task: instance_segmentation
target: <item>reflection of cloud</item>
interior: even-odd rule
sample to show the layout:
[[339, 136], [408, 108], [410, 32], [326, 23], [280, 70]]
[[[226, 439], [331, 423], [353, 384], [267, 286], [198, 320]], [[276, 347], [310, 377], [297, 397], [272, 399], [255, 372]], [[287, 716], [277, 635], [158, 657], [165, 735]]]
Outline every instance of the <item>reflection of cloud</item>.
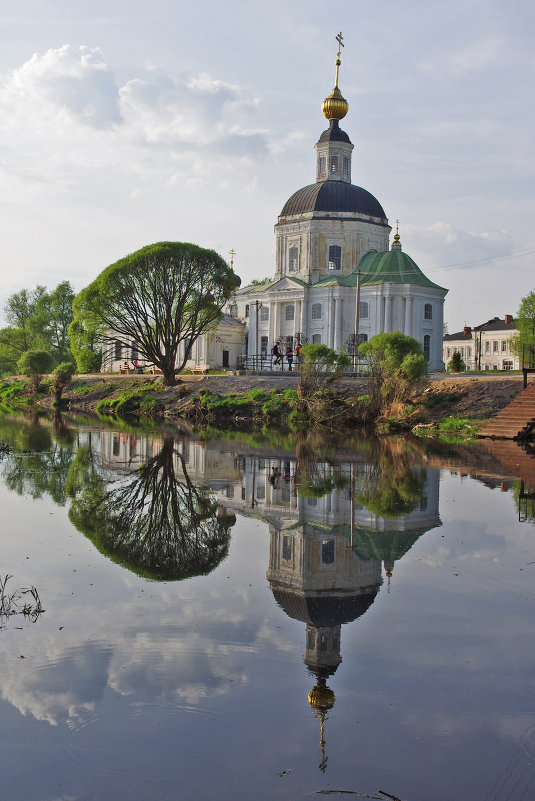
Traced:
[[1, 671], [0, 686], [3, 699], [9, 702], [25, 716], [30, 714], [39, 721], [45, 721], [54, 726], [63, 720], [79, 721], [95, 708], [96, 702], [100, 700], [106, 687], [110, 650], [93, 643], [85, 643], [75, 648], [69, 647], [66, 652], [58, 653], [44, 666], [36, 670], [33, 660], [21, 660], [17, 671]]
[[227, 693], [230, 682], [246, 682], [246, 674], [237, 662], [240, 649], [223, 644], [217, 644], [199, 634], [190, 634], [184, 638], [176, 640], [161, 636], [158, 632], [137, 634], [129, 644], [128, 650], [117, 652], [108, 679], [109, 686], [122, 695], [142, 693], [151, 697], [164, 697], [168, 699], [183, 699], [192, 703], [205, 696]]
[[[191, 633], [192, 623], [182, 619], [177, 629], [176, 615], [172, 621], [167, 609], [159, 610], [162, 614], [159, 625], [140, 631], [123, 628], [120, 624], [136, 615], [133, 606], [118, 605], [115, 610], [116, 626], [108, 630], [106, 643], [98, 639], [86, 641], [92, 635], [77, 621], [68, 640], [64, 637], [65, 631], [54, 640], [38, 641], [43, 631], [36, 628], [26, 631], [27, 643], [19, 645], [23, 651], [42, 654], [42, 664], [37, 666], [33, 658], [21, 659], [17, 672], [0, 668], [0, 692], [4, 700], [12, 704], [20, 713], [55, 726], [63, 722], [81, 723], [95, 710], [107, 687], [124, 696], [162, 698], [169, 702], [186, 701], [191, 704], [203, 697], [228, 693], [230, 686], [248, 682], [243, 665], [244, 653], [252, 651], [261, 635], [251, 629], [244, 643], [243, 616], [230, 614], [232, 624], [225, 620], [224, 610], [219, 608], [218, 621], [204, 610], [196, 621], [197, 625], [210, 624], [215, 628]], [[221, 629], [226, 631], [225, 642], [216, 641]]]

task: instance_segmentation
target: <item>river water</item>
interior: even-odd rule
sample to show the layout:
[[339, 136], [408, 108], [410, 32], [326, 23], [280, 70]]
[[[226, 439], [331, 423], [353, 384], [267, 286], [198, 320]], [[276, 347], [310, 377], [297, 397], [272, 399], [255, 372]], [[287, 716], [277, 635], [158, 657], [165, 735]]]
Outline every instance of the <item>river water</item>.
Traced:
[[318, 436], [240, 435], [213, 431], [190, 437], [170, 428], [141, 429], [102, 421], [5, 415], [0, 418], [1, 579], [5, 582], [0, 620], [0, 732], [2, 796], [11, 801], [45, 801], [178, 799], [188, 801], [252, 799], [369, 798], [409, 801], [517, 801], [534, 798], [535, 762], [535, 578], [535, 534], [530, 484], [535, 463], [518, 445], [461, 448], [392, 439], [321, 440]]

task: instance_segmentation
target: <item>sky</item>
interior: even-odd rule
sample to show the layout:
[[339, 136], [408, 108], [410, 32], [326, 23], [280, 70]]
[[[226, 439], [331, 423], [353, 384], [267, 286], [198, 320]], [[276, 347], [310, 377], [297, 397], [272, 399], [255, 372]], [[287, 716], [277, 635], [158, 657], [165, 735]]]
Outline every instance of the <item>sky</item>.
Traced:
[[235, 250], [234, 268], [244, 281], [274, 275], [274, 225], [286, 200], [299, 188], [315, 181], [315, 143], [326, 126], [320, 106], [333, 87], [337, 32], [344, 36], [339, 86], [350, 107], [342, 126], [354, 143], [352, 180], [378, 198], [392, 225], [399, 218], [402, 246], [433, 281], [449, 289], [444, 312], [449, 332], [518, 310], [520, 299], [534, 288], [535, 245], [530, 232], [533, 214], [535, 53], [532, 46], [535, 7], [526, 0], [452, 0], [448, 5], [414, 0], [399, 4], [378, 0], [372, 4], [343, 0], [327, 5], [319, 0], [242, 0], [186, 2], [179, 0], [2, 0], [0, 7], [0, 233], [2, 243], [0, 313], [9, 294], [41, 284], [51, 289], [65, 279], [79, 292], [108, 265], [147, 244], [164, 240], [193, 242], [227, 255]]

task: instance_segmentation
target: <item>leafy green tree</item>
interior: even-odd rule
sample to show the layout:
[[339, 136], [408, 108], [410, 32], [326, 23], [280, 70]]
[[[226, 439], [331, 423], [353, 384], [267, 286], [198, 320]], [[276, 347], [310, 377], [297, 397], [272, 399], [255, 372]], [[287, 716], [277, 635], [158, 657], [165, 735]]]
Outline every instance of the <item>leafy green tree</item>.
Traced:
[[359, 353], [365, 358], [369, 375], [367, 416], [373, 419], [389, 412], [395, 403], [406, 403], [416, 391], [422, 389], [428, 381], [427, 362], [420, 344], [415, 338], [396, 332], [378, 334], [359, 346]]
[[70, 356], [70, 346], [68, 330], [73, 318], [72, 304], [75, 297], [74, 291], [69, 281], [63, 281], [50, 293], [46, 292], [37, 300], [33, 322], [34, 330], [40, 334], [46, 341], [50, 350], [59, 362], [64, 361]]
[[321, 393], [323, 392], [342, 376], [343, 372], [351, 363], [350, 357], [345, 354], [336, 352], [323, 344], [307, 344], [302, 347], [299, 357], [299, 380], [297, 389], [298, 403], [298, 410], [310, 414], [314, 414], [319, 404], [321, 405]]
[[455, 351], [452, 356], [451, 360], [447, 363], [447, 370], [450, 372], [462, 372], [466, 370], [466, 365], [459, 352]]
[[535, 291], [532, 291], [522, 299], [516, 316], [514, 321], [518, 332], [511, 340], [511, 346], [516, 355], [522, 357], [522, 350], [523, 346], [528, 346], [535, 347]]
[[34, 347], [38, 326], [36, 319], [37, 311], [39, 304], [46, 293], [45, 287], [39, 285], [33, 290], [29, 291], [25, 289], [10, 296], [4, 307], [4, 313], [7, 321], [11, 329], [18, 331], [21, 337], [21, 347], [23, 352]]
[[[120, 341], [124, 347], [136, 347], [141, 358], [154, 364], [162, 370], [165, 386], [176, 385], [176, 374], [183, 369], [195, 340], [206, 331], [214, 327], [222, 316], [221, 309], [239, 284], [239, 280], [224, 260], [215, 252], [192, 244], [175, 242], [161, 242], [141, 249], [106, 268], [95, 281], [77, 296], [73, 305], [75, 322], [87, 331], [96, 325], [104, 341]], [[183, 355], [179, 356], [180, 343], [184, 343]]]
[[43, 375], [47, 373], [52, 369], [54, 361], [52, 355], [46, 351], [34, 350], [27, 350], [20, 358], [17, 363], [19, 373], [29, 377], [32, 388], [35, 394], [37, 394]]
[[[89, 310], [84, 310], [84, 319], [77, 319], [72, 321], [69, 327], [69, 334], [71, 350], [75, 358], [77, 367], [77, 372], [83, 374], [98, 372], [101, 366], [101, 342], [104, 332], [97, 320], [93, 319]], [[79, 306], [76, 298], [73, 304], [73, 310]]]
[[63, 392], [71, 381], [76, 369], [75, 365], [71, 362], [65, 362], [58, 365], [53, 371], [52, 390], [55, 405], [59, 406], [61, 402]]

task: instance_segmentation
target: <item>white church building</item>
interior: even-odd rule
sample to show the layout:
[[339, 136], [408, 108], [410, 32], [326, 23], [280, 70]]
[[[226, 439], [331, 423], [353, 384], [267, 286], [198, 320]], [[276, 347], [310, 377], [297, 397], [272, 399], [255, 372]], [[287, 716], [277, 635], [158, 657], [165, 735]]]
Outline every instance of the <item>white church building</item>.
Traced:
[[[370, 192], [352, 183], [352, 154], [354, 146], [339, 122], [347, 115], [348, 105], [338, 86], [340, 51], [339, 45], [334, 89], [323, 102], [322, 111], [329, 124], [315, 145], [316, 159], [315, 182], [296, 191], [284, 204], [275, 226], [276, 260], [274, 279], [266, 284], [241, 287], [224, 310], [224, 317], [215, 330], [199, 338], [193, 346], [187, 368], [206, 364], [213, 368], [260, 367], [271, 367], [271, 348], [278, 342], [284, 351], [299, 344], [318, 343], [353, 353], [356, 329], [359, 345], [378, 333], [397, 331], [412, 336], [421, 343], [431, 371], [443, 370], [443, 304], [448, 290], [432, 282], [403, 250], [398, 231], [389, 246], [391, 227], [380, 203]], [[103, 369], [118, 370], [126, 355], [126, 349], [111, 352], [111, 344], [103, 359]]]
[[357, 323], [357, 270], [360, 274], [360, 300], [358, 314], [358, 341], [363, 343], [378, 333], [398, 331], [416, 338], [422, 346], [431, 370], [444, 370], [442, 346], [444, 300], [447, 290], [432, 282], [403, 250], [398, 232], [389, 248], [390, 225], [381, 204], [370, 192], [352, 183], [352, 143], [339, 124], [348, 111], [348, 104], [338, 88], [339, 50], [336, 65], [335, 87], [321, 108], [330, 125], [316, 143], [316, 182], [297, 190], [285, 203], [275, 225], [276, 263], [274, 280], [266, 285], [241, 287], [228, 311], [245, 324], [246, 352], [250, 360], [256, 354], [269, 354], [274, 343], [279, 341], [283, 348], [309, 342], [325, 344], [337, 350], [351, 351]]

